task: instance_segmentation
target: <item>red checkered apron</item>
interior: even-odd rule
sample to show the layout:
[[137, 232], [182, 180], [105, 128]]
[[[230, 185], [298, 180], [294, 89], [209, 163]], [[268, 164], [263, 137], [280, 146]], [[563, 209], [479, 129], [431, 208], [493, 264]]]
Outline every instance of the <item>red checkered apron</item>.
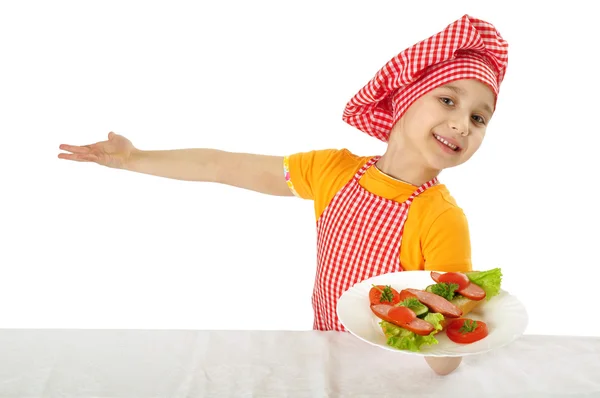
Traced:
[[419, 187], [405, 202], [399, 203], [376, 195], [360, 187], [359, 180], [365, 173], [381, 156], [377, 156], [368, 161], [355, 175], [334, 197], [317, 222], [317, 270], [312, 299], [315, 316], [313, 330], [328, 330], [345, 331], [336, 314], [337, 301], [344, 291], [356, 283], [377, 275], [403, 270], [399, 258], [399, 254], [404, 226], [410, 206], [414, 198], [438, 182], [435, 178]]

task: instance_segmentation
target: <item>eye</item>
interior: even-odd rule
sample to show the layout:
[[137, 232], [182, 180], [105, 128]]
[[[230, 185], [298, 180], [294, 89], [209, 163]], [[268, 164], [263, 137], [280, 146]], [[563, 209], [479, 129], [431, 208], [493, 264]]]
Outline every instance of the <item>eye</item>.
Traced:
[[447, 97], [441, 97], [440, 100], [443, 103], [450, 106], [453, 106], [454, 104], [453, 100]]
[[472, 117], [473, 119], [476, 123], [485, 125], [485, 121], [486, 122], [484, 118], [478, 115], [473, 115]]

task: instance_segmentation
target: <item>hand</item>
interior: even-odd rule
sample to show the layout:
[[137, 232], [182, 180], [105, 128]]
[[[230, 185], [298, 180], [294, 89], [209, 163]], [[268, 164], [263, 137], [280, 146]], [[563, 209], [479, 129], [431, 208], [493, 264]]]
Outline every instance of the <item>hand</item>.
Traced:
[[136, 149], [128, 139], [111, 131], [108, 135], [108, 141], [104, 141], [82, 146], [76, 146], [61, 144], [58, 148], [72, 153], [60, 153], [57, 158], [82, 162], [94, 162], [101, 165], [113, 168], [123, 168], [129, 159], [131, 155]]
[[426, 362], [430, 366], [433, 371], [439, 375], [446, 375], [450, 373], [456, 369], [460, 364], [462, 360], [462, 357], [425, 357]]

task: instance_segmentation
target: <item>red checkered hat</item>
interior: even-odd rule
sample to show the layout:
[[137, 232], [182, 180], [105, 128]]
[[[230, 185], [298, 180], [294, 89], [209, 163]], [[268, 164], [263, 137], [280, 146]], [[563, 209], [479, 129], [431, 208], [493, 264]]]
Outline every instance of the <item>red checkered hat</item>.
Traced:
[[406, 49], [389, 61], [383, 68], [378, 71], [374, 78], [355, 95], [347, 104], [343, 114], [343, 120], [349, 124], [368, 134], [386, 142], [393, 126], [401, 117], [412, 103], [424, 94], [438, 87], [459, 79], [476, 79], [488, 85], [497, 96], [506, 70], [508, 58], [508, 45], [493, 25], [487, 22], [465, 15], [437, 34]]

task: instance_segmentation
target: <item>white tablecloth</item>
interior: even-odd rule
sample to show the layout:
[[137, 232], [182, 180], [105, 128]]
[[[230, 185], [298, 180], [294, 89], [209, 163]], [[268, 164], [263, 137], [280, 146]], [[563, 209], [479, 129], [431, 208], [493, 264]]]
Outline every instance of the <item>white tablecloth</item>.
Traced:
[[438, 376], [427, 366], [423, 358], [384, 350], [364, 343], [347, 333], [306, 331], [206, 331], [86, 330], [0, 330], [0, 397], [116, 397], [131, 398], [164, 397], [459, 397], [600, 397], [600, 337], [559, 337], [526, 335], [506, 347], [484, 354], [465, 357], [459, 368], [448, 376]]

